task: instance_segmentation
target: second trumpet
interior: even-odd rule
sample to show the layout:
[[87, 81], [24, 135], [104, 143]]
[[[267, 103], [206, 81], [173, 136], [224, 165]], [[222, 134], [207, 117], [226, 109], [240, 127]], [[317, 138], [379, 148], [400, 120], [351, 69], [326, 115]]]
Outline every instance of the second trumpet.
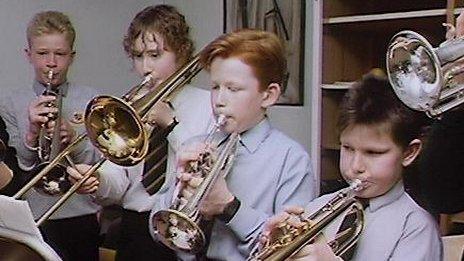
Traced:
[[174, 250], [179, 250], [191, 253], [197, 253], [205, 247], [205, 235], [199, 225], [201, 218], [199, 210], [201, 202], [209, 192], [219, 175], [227, 175], [233, 163], [236, 146], [240, 138], [238, 133], [232, 133], [220, 150], [216, 145], [211, 145], [209, 139], [213, 134], [208, 135], [206, 141], [207, 145], [210, 149], [200, 155], [199, 159], [190, 163], [186, 171], [200, 176], [203, 180], [189, 200], [182, 197], [182, 193], [178, 193], [170, 209], [158, 211], [153, 217], [153, 224], [155, 233], [159, 240], [168, 247]]

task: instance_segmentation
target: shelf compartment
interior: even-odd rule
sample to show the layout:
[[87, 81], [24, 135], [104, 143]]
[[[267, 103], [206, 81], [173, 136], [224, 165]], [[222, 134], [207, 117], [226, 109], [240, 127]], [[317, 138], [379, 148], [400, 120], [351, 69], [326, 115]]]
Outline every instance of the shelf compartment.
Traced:
[[[429, 0], [415, 1], [404, 1], [378, 0], [374, 1], [356, 0], [325, 0], [323, 6], [323, 17], [328, 18], [346, 16], [353, 16], [377, 14], [391, 13], [410, 12], [441, 9], [445, 10], [446, 6], [446, 1]], [[456, 9], [464, 6], [464, 0], [457, 0], [455, 4]]]

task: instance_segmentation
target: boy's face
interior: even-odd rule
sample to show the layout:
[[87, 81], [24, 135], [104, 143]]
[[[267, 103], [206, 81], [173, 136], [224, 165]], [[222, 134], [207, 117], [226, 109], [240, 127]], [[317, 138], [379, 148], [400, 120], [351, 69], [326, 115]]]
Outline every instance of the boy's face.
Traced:
[[228, 133], [236, 132], [240, 133], [253, 127], [259, 123], [265, 117], [266, 108], [276, 101], [269, 101], [271, 95], [268, 90], [260, 92], [259, 83], [253, 72], [251, 67], [237, 58], [222, 58], [218, 57], [213, 60], [210, 69], [210, 73], [212, 85], [211, 94], [211, 101], [214, 113], [216, 117], [222, 113], [227, 119], [221, 129]]
[[34, 68], [35, 74], [35, 79], [39, 82], [45, 85], [49, 82], [48, 77], [48, 71], [53, 70], [52, 86], [57, 86], [65, 82], [67, 77], [67, 73], [70, 65], [72, 64], [74, 56], [74, 52], [72, 49], [71, 44], [63, 33], [53, 33], [34, 37], [31, 39], [29, 48], [25, 50], [27, 58]]
[[356, 124], [347, 127], [342, 132], [340, 136], [341, 145], [340, 170], [344, 179], [348, 181], [356, 179], [361, 180], [363, 189], [355, 194], [359, 197], [364, 198], [372, 198], [380, 196], [389, 191], [401, 178], [403, 167], [410, 165], [417, 155], [420, 148], [420, 140], [413, 140], [406, 149], [401, 147], [392, 140], [389, 124], [372, 125]]
[[169, 76], [175, 72], [178, 66], [176, 62], [176, 55], [173, 51], [168, 51], [164, 43], [164, 39], [159, 35], [155, 33], [143, 33], [135, 40], [134, 46], [133, 65], [138, 75], [142, 77], [151, 74], [153, 77], [155, 89], [162, 81], [166, 80]]

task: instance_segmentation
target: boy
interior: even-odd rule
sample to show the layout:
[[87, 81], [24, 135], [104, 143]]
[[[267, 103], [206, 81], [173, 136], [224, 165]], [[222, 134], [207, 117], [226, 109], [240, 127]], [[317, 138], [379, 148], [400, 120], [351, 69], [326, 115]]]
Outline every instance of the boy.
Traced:
[[[144, 185], [146, 174], [150, 169], [144, 168], [144, 162], [133, 167], [124, 168], [110, 164], [104, 165], [99, 172], [99, 182], [94, 176], [86, 182], [81, 192], [90, 193], [96, 190], [96, 198], [103, 202], [115, 202], [121, 204], [123, 208], [120, 237], [117, 248], [116, 260], [151, 260], [155, 258], [162, 260], [176, 260], [175, 254], [152, 240], [148, 230], [148, 222], [149, 212], [157, 199], [157, 194], [161, 193], [168, 188], [163, 186], [160, 191], [147, 189]], [[124, 48], [132, 62], [136, 72], [141, 77], [148, 75], [153, 76], [153, 85], [146, 92], [156, 91], [160, 83], [166, 79], [192, 57], [193, 45], [189, 35], [189, 28], [184, 16], [177, 11], [174, 7], [166, 5], [148, 6], [138, 13], [131, 22], [124, 40]], [[208, 105], [209, 92], [187, 85], [173, 99], [170, 104], [160, 102], [151, 109], [148, 122], [154, 122], [164, 135], [160, 142], [168, 142], [168, 150], [161, 156], [167, 156], [166, 180], [174, 179], [175, 154], [180, 144], [190, 137], [206, 133], [212, 119], [210, 109]], [[71, 169], [70, 173], [76, 179], [80, 179], [81, 175]], [[160, 162], [152, 159], [146, 159], [145, 164]], [[87, 166], [79, 166], [82, 174]], [[151, 148], [148, 152], [156, 150]]]
[[[361, 200], [368, 200], [368, 205], [365, 209], [365, 218], [364, 227], [353, 256], [353, 260], [441, 260], [441, 247], [440, 238], [434, 221], [429, 214], [414, 202], [404, 190], [402, 179], [403, 169], [411, 165], [420, 152], [422, 145], [421, 139], [424, 115], [409, 109], [398, 100], [387, 81], [368, 75], [349, 90], [343, 101], [339, 122], [341, 131], [340, 140], [341, 145], [340, 170], [344, 179], [348, 182], [358, 179], [362, 182], [361, 189], [354, 194]], [[305, 260], [339, 260], [326, 243], [315, 243], [306, 247], [296, 255]], [[287, 218], [289, 214], [283, 214], [272, 218], [267, 224], [263, 233], [265, 238], [269, 238], [270, 234], [279, 222]], [[305, 207], [307, 211], [314, 212], [335, 195], [330, 194], [318, 198]], [[294, 214], [301, 214], [303, 209], [293, 208], [288, 211]]]
[[[211, 94], [211, 103], [215, 117], [225, 116], [225, 121], [220, 129], [222, 134], [239, 133], [241, 137], [237, 147], [236, 155], [231, 172], [224, 178], [221, 174], [199, 208], [205, 219], [213, 219], [211, 235], [206, 253], [207, 258], [217, 260], [245, 260], [250, 250], [250, 245], [253, 235], [268, 217], [281, 210], [286, 205], [310, 200], [315, 196], [316, 186], [311, 170], [309, 157], [302, 147], [279, 131], [271, 127], [269, 120], [266, 115], [267, 109], [275, 103], [280, 95], [285, 63], [282, 44], [274, 34], [255, 30], [244, 30], [221, 36], [208, 45], [201, 55], [201, 62], [210, 73], [212, 85]], [[204, 146], [186, 146], [180, 157], [180, 170], [184, 169], [187, 162], [197, 160], [200, 153], [206, 151]], [[152, 214], [171, 205], [175, 184], [171, 183], [170, 192], [160, 199], [152, 210]], [[194, 191], [198, 184], [193, 184], [193, 177], [188, 172], [180, 175], [181, 185], [185, 191]], [[149, 226], [153, 233], [153, 225]]]
[[[48, 114], [57, 112], [56, 108], [47, 106], [50, 102], [54, 101], [56, 97], [43, 94], [48, 84], [63, 96], [62, 123], [60, 127], [60, 144], [63, 149], [76, 135], [77, 130], [72, 124], [74, 113], [83, 111], [88, 101], [96, 95], [96, 91], [87, 86], [75, 85], [67, 82], [67, 73], [74, 59], [75, 53], [73, 46], [75, 38], [75, 30], [69, 19], [65, 14], [55, 11], [44, 11], [36, 14], [29, 23], [27, 29], [27, 39], [28, 45], [25, 50], [25, 54], [35, 73], [35, 78], [31, 88], [17, 88], [14, 97], [6, 97], [2, 103], [2, 114], [7, 125], [11, 138], [11, 144], [17, 149], [20, 166], [27, 171], [31, 170], [40, 162], [38, 156], [38, 148], [39, 131], [44, 124], [49, 134], [56, 121], [49, 119]], [[92, 201], [88, 195], [73, 195], [41, 228], [46, 240], [60, 255], [65, 260], [98, 260], [98, 243], [99, 227], [96, 214], [100, 207]], [[57, 200], [58, 196], [43, 195], [32, 189], [26, 197], [35, 218], [40, 216]], [[72, 155], [74, 161], [91, 163], [94, 156], [94, 151], [88, 143], [82, 143]]]

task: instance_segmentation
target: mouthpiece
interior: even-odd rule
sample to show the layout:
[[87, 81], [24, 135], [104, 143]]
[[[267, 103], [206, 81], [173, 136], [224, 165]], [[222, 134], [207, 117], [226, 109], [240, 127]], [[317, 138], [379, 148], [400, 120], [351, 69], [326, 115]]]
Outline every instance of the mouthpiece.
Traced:
[[47, 76], [50, 83], [52, 81], [53, 77], [53, 70], [49, 70], [51, 71], [48, 71], [48, 76]]
[[362, 181], [358, 179], [355, 179], [350, 182], [350, 184], [349, 189], [355, 191], [359, 191], [363, 189], [362, 185]]
[[224, 125], [226, 117], [224, 116], [226, 115], [220, 114], [217, 119], [217, 121], [216, 125], [219, 127], [223, 125]]
[[140, 86], [143, 86], [150, 82], [153, 78], [154, 77], [150, 74], [149, 74], [145, 76], [143, 80], [140, 84]]

